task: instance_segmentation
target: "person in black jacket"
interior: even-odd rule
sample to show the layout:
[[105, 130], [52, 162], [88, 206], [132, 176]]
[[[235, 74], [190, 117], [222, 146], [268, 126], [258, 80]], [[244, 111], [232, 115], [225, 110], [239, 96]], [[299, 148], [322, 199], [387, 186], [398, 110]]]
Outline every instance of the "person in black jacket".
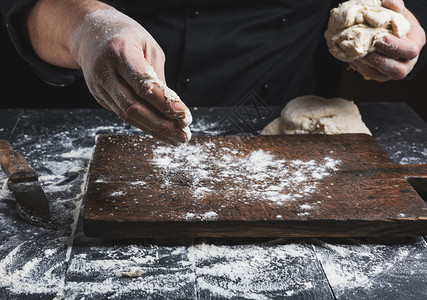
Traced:
[[[234, 105], [251, 90], [259, 94], [268, 105], [281, 105], [300, 95], [312, 94], [330, 96], [337, 90], [342, 65], [328, 54], [323, 37], [330, 9], [342, 1], [324, 0], [293, 1], [217, 0], [192, 1], [186, 0], [109, 1], [109, 3], [92, 0], [3, 0], [0, 7], [11, 38], [19, 53], [30, 63], [41, 78], [50, 84], [63, 85], [71, 83], [77, 75], [82, 74], [94, 98], [104, 107], [113, 111], [126, 122], [143, 130], [164, 141], [174, 144], [188, 140], [189, 134], [185, 128], [190, 121], [187, 105]], [[425, 57], [423, 49], [426, 37], [422, 26], [427, 19], [427, 1], [419, 0], [405, 1], [407, 9], [402, 0], [383, 0], [383, 6], [402, 13], [412, 23], [411, 31], [404, 40], [388, 35], [380, 44], [381, 53], [371, 53], [362, 60], [352, 63], [351, 67], [367, 78], [378, 81], [401, 80], [420, 66]], [[185, 101], [180, 101], [174, 91]]]

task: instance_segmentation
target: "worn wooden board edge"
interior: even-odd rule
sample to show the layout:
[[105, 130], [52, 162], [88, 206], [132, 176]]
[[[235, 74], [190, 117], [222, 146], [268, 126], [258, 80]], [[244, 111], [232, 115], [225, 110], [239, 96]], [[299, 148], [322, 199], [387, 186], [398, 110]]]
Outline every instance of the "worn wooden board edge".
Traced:
[[415, 220], [344, 220], [340, 221], [334, 220], [277, 221], [258, 221], [254, 222], [230, 221], [200, 221], [184, 222], [180, 221], [172, 222], [109, 222], [84, 219], [83, 224], [84, 234], [89, 237], [116, 238], [168, 238], [172, 237], [181, 238], [187, 237], [198, 238], [208, 237], [215, 238], [237, 237], [254, 238], [267, 237], [271, 238], [288, 237], [306, 238], [349, 237], [402, 237], [427, 235], [427, 218], [422, 217]]
[[[335, 220], [304, 220], [298, 221], [294, 220], [260, 221], [193, 221], [174, 221], [160, 222], [132, 221], [126, 220], [115, 222], [108, 220], [88, 218], [85, 211], [83, 221], [83, 230], [86, 236], [90, 237], [113, 238], [171, 238], [171, 236], [178, 238], [224, 238], [235, 237], [250, 238], [269, 237], [273, 238], [282, 237], [326, 238], [331, 237], [382, 237], [389, 236], [399, 237], [427, 235], [427, 218], [423, 215], [418, 218], [404, 219], [359, 220], [353, 219]], [[401, 178], [415, 178], [422, 179], [425, 186], [427, 176], [427, 165], [397, 165], [393, 164], [381, 147], [375, 142], [386, 160], [387, 169]], [[102, 138], [109, 138], [117, 135], [102, 135]], [[255, 137], [251, 135], [242, 135], [248, 137]], [[90, 166], [92, 169], [93, 159]]]

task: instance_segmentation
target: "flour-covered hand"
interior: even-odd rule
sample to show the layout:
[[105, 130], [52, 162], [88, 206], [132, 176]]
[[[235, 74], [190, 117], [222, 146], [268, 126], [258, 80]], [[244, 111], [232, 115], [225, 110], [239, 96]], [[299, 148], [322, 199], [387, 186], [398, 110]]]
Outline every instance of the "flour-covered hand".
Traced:
[[357, 71], [367, 80], [373, 80], [381, 82], [392, 80], [400, 80], [406, 77], [413, 69], [418, 60], [419, 55], [426, 42], [426, 36], [425, 32], [414, 15], [405, 7], [402, 0], [383, 0], [382, 5], [387, 8], [402, 14], [410, 24], [411, 28], [405, 38], [399, 38], [391, 34], [385, 34], [382, 38], [377, 40], [375, 44], [377, 51], [369, 54], [359, 60], [348, 63], [352, 68]]
[[172, 144], [184, 143], [192, 137], [188, 127], [191, 122], [191, 115], [189, 110], [176, 93], [165, 85], [164, 70], [165, 57], [161, 48], [149, 33], [138, 23], [115, 9], [101, 9], [87, 14], [71, 35], [70, 40], [71, 53], [81, 68], [90, 91], [99, 103], [104, 107], [115, 112], [122, 120], [131, 125], [137, 127], [159, 139]]

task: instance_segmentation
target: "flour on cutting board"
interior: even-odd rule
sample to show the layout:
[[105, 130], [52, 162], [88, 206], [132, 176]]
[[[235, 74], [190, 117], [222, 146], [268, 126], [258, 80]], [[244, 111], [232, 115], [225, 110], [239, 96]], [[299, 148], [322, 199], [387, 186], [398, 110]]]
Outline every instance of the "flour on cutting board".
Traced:
[[[303, 161], [298, 159], [290, 160], [278, 157], [268, 151], [262, 150], [256, 150], [244, 155], [235, 149], [224, 147], [218, 149], [216, 145], [211, 142], [206, 143], [193, 145], [183, 144], [177, 147], [165, 146], [157, 146], [153, 150], [154, 155], [152, 163], [162, 170], [162, 188], [171, 188], [171, 178], [179, 174], [180, 178], [184, 178], [190, 186], [190, 191], [196, 201], [213, 192], [216, 193], [220, 192], [222, 197], [226, 198], [237, 193], [242, 196], [242, 201], [268, 201], [275, 204], [280, 205], [288, 201], [295, 201], [315, 192], [319, 181], [337, 171], [340, 161], [327, 156], [320, 160], [313, 160]], [[311, 209], [313, 206], [305, 205], [300, 209]], [[192, 216], [198, 217], [196, 213]], [[190, 214], [185, 217], [189, 218]]]
[[[317, 285], [320, 279], [313, 275], [322, 270], [316, 269], [316, 258], [310, 247], [302, 243], [285, 245], [248, 245], [230, 246], [202, 244], [190, 247], [161, 247], [142, 245], [125, 245], [95, 246], [99, 243], [97, 239], [89, 246], [73, 247], [73, 236], [83, 236], [76, 224], [81, 211], [82, 198], [87, 182], [87, 170], [92, 146], [92, 138], [100, 133], [133, 133], [138, 131], [114, 124], [86, 129], [55, 128], [56, 132], [46, 132], [45, 139], [36, 141], [29, 135], [16, 136], [18, 150], [31, 157], [37, 151], [37, 160], [30, 159], [40, 175], [40, 179], [49, 199], [55, 199], [51, 204], [54, 220], [61, 222], [59, 231], [50, 232], [24, 224], [15, 214], [13, 196], [7, 188], [5, 176], [0, 177], [0, 228], [4, 234], [4, 243], [0, 243], [0, 295], [7, 295], [11, 298], [52, 298], [56, 295], [68, 299], [99, 298], [130, 299], [133, 294], [144, 293], [140, 299], [179, 294], [184, 298], [195, 298], [202, 293], [210, 298], [271, 299], [275, 296], [303, 296]], [[321, 261], [327, 276], [337, 281], [333, 288], [338, 298], [347, 290], [358, 288], [370, 289], [377, 278], [391, 274], [397, 278], [403, 273], [426, 274], [417, 263], [422, 249], [415, 251], [411, 245], [396, 246], [397, 252], [387, 246], [363, 247], [351, 249], [343, 245], [328, 245], [316, 246], [317, 258]], [[328, 167], [326, 161], [313, 161], [313, 166], [307, 165], [308, 170], [300, 174], [312, 175], [316, 167], [330, 174], [339, 166], [337, 161]], [[188, 218], [203, 217], [214, 220], [216, 212], [209, 211], [193, 216], [189, 213]], [[116, 277], [117, 273], [137, 273], [135, 278]], [[210, 191], [195, 185], [195, 190], [204, 195]], [[244, 168], [243, 159], [234, 158], [238, 168]], [[300, 208], [309, 211], [315, 206], [302, 204]], [[173, 160], [175, 155], [164, 153], [158, 157], [170, 156]], [[200, 126], [201, 133], [212, 126]], [[145, 181], [136, 181], [134, 185], [144, 185]], [[363, 267], [369, 268], [373, 271], [363, 273]], [[266, 153], [258, 153], [253, 156], [265, 157]], [[270, 163], [279, 159], [272, 157]], [[39, 142], [41, 147], [32, 147]]]

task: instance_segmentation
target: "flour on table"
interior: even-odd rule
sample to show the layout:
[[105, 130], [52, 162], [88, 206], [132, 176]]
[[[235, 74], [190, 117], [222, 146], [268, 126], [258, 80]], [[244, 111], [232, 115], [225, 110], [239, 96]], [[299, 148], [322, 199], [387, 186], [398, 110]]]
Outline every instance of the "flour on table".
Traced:
[[369, 53], [376, 51], [376, 44], [385, 34], [392, 34], [400, 38], [404, 38], [410, 29], [410, 25], [403, 15], [388, 9], [381, 5], [381, 0], [351, 0], [340, 4], [337, 8], [332, 9], [331, 12], [327, 30], [325, 34], [329, 50], [334, 57], [345, 62], [350, 62], [364, 57]]
[[264, 128], [261, 134], [267, 135], [284, 134], [331, 134], [360, 133], [371, 134], [369, 130], [362, 120], [359, 110], [354, 102], [340, 98], [325, 98], [309, 95], [296, 98], [289, 102], [284, 108], [281, 113], [281, 117], [274, 120]]

